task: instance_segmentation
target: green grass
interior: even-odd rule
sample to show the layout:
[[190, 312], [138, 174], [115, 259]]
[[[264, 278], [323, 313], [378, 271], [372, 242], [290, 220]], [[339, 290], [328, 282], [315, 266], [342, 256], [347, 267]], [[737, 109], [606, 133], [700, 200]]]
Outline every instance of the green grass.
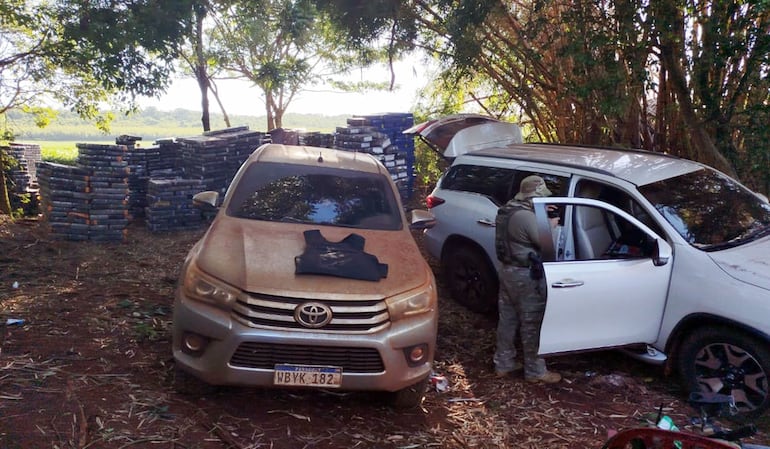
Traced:
[[40, 144], [42, 159], [46, 161], [54, 162], [58, 163], [72, 165], [79, 154], [76, 146], [76, 142], [58, 141], [39, 141], [34, 143]]

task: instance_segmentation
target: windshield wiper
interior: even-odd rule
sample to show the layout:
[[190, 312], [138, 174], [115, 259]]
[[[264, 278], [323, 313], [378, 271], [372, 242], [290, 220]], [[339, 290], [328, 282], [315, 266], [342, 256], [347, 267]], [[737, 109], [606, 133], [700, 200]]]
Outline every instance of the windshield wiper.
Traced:
[[[757, 220], [753, 226], [745, 233], [737, 239], [743, 243], [753, 241], [766, 236], [770, 234], [770, 225], [761, 223]], [[755, 225], [759, 224], [759, 226]]]
[[725, 242], [708, 245], [703, 245], [699, 248], [706, 252], [721, 250], [739, 246], [762, 238], [770, 234], [770, 225], [763, 224], [757, 221], [748, 230], [741, 235]]

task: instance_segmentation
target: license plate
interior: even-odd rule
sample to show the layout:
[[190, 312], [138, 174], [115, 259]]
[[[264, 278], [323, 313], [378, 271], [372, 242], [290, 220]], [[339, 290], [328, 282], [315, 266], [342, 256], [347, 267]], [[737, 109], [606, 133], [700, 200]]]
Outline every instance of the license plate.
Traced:
[[294, 365], [279, 364], [275, 365], [274, 378], [274, 385], [279, 386], [301, 386], [310, 387], [339, 388], [341, 384], [342, 368], [338, 367], [320, 366]]

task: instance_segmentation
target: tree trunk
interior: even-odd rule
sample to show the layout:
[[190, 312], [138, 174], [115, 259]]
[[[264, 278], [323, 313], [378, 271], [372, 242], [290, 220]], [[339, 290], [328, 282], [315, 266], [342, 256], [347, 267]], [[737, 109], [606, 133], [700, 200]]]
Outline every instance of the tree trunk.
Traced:
[[708, 164], [729, 175], [735, 177], [736, 173], [734, 168], [723, 154], [721, 154], [700, 122], [694, 109], [687, 85], [683, 70], [674, 54], [672, 45], [661, 45], [661, 52], [662, 61], [672, 81], [671, 85], [678, 100], [684, 123], [691, 133], [692, 142], [699, 161]]
[[229, 116], [218, 94], [218, 90], [215, 83], [211, 80], [209, 80], [209, 88], [212, 93], [223, 116], [226, 128], [230, 128], [231, 126]]
[[678, 109], [685, 127], [689, 134], [692, 149], [698, 161], [712, 166], [731, 176], [736, 176], [736, 170], [723, 154], [719, 151], [699, 119], [688, 85], [683, 63], [684, 21], [681, 11], [673, 0], [664, 0], [655, 4], [655, 12], [660, 34], [660, 47], [661, 69], [666, 71], [670, 82], [669, 86], [678, 102]]
[[267, 130], [268, 132], [277, 128], [275, 118], [273, 111], [274, 110], [273, 105], [274, 102], [272, 94], [269, 90], [265, 89], [265, 101], [267, 120]]
[[5, 158], [5, 154], [1, 147], [0, 150], [0, 213], [5, 214], [11, 216], [11, 207], [9, 194], [6, 181], [6, 175], [5, 173], [6, 169]]
[[210, 131], [210, 117], [208, 93], [209, 89], [209, 80], [207, 72], [207, 65], [205, 57], [203, 53], [203, 22], [206, 15], [206, 9], [205, 5], [196, 5], [196, 34], [195, 51], [196, 57], [195, 74], [201, 95], [201, 108], [202, 112], [201, 119], [203, 131]]
[[206, 70], [204, 66], [196, 66], [196, 76], [201, 96], [201, 121], [204, 132], [210, 131], [210, 117], [208, 93], [208, 79], [206, 74]]

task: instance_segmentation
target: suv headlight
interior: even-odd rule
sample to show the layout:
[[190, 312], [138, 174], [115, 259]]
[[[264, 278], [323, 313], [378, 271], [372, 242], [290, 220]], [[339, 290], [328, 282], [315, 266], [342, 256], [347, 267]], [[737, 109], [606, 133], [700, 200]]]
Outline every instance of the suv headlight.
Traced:
[[226, 309], [230, 309], [240, 294], [239, 290], [211, 276], [204, 273], [192, 262], [187, 268], [183, 282], [183, 289], [186, 297], [215, 305], [216, 306]]
[[433, 284], [429, 283], [428, 285], [391, 298], [386, 301], [389, 313], [392, 321], [397, 321], [401, 319], [431, 311], [435, 309], [437, 301], [437, 294]]

